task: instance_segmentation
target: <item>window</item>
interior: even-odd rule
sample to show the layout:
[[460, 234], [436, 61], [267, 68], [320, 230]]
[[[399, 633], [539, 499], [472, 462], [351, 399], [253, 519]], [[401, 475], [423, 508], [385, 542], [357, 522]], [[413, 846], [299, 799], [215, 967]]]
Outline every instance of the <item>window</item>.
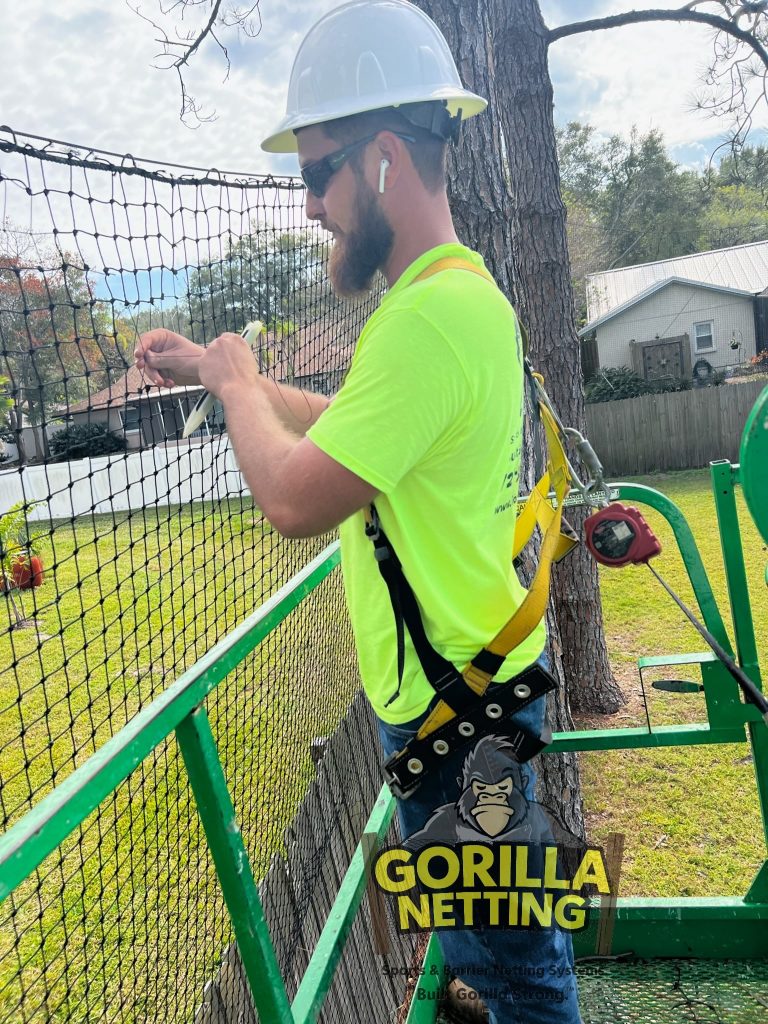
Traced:
[[[160, 429], [160, 433], [159, 435], [161, 439], [168, 436], [166, 434], [166, 429], [163, 416], [163, 409], [162, 402], [158, 401], [153, 403], [156, 409], [156, 413], [150, 412], [150, 419], [156, 417], [159, 422]], [[153, 434], [156, 434], [157, 428], [153, 423]]]
[[226, 429], [224, 415], [224, 411], [222, 403], [218, 400], [215, 400], [212, 410], [209, 414], [206, 421], [211, 435], [215, 435], [223, 433]]
[[[190, 438], [209, 438], [222, 433], [225, 429], [223, 405], [216, 399], [211, 410], [198, 428], [189, 435]], [[190, 398], [186, 397], [178, 400], [178, 404], [183, 421], [186, 421], [195, 405], [194, 396]]]
[[126, 406], [120, 413], [123, 428], [125, 432], [132, 431], [140, 429], [140, 408], [133, 406]]
[[714, 351], [715, 349], [713, 334], [713, 321], [694, 324], [694, 350], [696, 354]]

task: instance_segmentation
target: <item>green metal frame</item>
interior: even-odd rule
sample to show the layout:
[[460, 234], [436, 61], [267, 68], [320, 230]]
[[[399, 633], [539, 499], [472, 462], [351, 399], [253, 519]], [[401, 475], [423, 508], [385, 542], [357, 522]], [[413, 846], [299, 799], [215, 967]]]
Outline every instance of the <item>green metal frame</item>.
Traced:
[[[175, 732], [181, 750], [261, 1024], [308, 1024], [316, 1019], [366, 887], [371, 850], [381, 843], [394, 813], [395, 799], [383, 787], [348, 869], [293, 1002], [287, 996], [203, 702], [206, 696], [339, 564], [338, 544], [332, 545], [317, 558], [68, 777], [0, 839], [0, 901], [7, 897], [158, 745]], [[616, 900], [613, 953], [631, 950], [641, 956], [768, 956], [768, 863], [766, 859], [744, 899], [620, 899]], [[742, 702], [736, 683], [715, 659], [699, 654], [641, 659], [641, 668], [664, 664], [700, 663], [708, 723], [640, 729], [589, 730], [555, 735], [547, 752], [625, 749], [685, 744], [751, 742], [765, 837], [768, 845], [768, 733], [754, 708]], [[718, 461], [711, 469], [738, 661], [757, 684], [761, 683], [734, 493], [740, 467]], [[660, 492], [635, 484], [611, 485], [618, 497], [647, 504], [662, 514], [673, 528], [704, 623], [725, 648], [733, 650], [692, 535], [680, 510]], [[426, 967], [414, 997], [408, 1022], [434, 1021], [443, 968], [439, 947], [433, 935], [428, 948]], [[593, 951], [598, 917], [593, 913], [590, 926], [575, 937], [576, 953]]]
[[[617, 899], [613, 942], [614, 954], [631, 951], [639, 956], [688, 956], [718, 958], [729, 956], [768, 956], [768, 864], [765, 860], [744, 898]], [[762, 818], [765, 845], [768, 849], [768, 733], [756, 708], [743, 702], [737, 685], [724, 667], [707, 654], [640, 659], [639, 668], [697, 662], [701, 665], [708, 724], [583, 731], [556, 735], [546, 753], [567, 750], [593, 751], [688, 744], [750, 742]], [[711, 463], [711, 482], [718, 522], [738, 662], [759, 687], [761, 682], [735, 496], [740, 468], [724, 461]], [[666, 497], [642, 485], [614, 484], [621, 497], [649, 505], [662, 514], [673, 529], [705, 626], [731, 654], [733, 650], [690, 530], [680, 510]], [[595, 930], [589, 927], [574, 937], [575, 955], [587, 955], [595, 951]]]
[[768, 464], [768, 386], [766, 386], [758, 398], [747, 420], [742, 436], [740, 447], [740, 464], [743, 470], [742, 486], [746, 503], [763, 539], [768, 543], [768, 474], [765, 469]]

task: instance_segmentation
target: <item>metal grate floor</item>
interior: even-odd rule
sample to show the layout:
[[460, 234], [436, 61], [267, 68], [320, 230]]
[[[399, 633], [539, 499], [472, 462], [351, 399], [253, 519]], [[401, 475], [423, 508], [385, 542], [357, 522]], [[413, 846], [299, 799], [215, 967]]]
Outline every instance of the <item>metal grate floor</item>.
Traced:
[[713, 960], [660, 959], [601, 962], [582, 962], [577, 965], [581, 1008], [584, 1024], [768, 1024], [768, 960]]
[[[577, 964], [581, 1011], [584, 1024], [768, 1024], [768, 959], [738, 960], [669, 959], [633, 960], [615, 961], [583, 961]], [[437, 1019], [437, 1024], [482, 1024], [488, 1017], [468, 1014], [460, 1016], [443, 1008]]]

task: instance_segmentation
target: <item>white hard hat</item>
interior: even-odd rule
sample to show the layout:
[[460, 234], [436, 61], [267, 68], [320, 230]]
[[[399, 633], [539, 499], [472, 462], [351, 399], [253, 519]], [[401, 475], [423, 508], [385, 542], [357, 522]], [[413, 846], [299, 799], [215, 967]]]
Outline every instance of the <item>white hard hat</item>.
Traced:
[[[443, 35], [428, 16], [406, 0], [353, 0], [322, 17], [307, 34], [296, 56], [290, 78], [286, 114], [262, 144], [262, 149], [269, 152], [297, 152], [297, 142], [294, 130], [362, 112], [417, 103], [440, 102], [450, 114], [463, 120], [486, 109], [487, 100], [463, 88], [452, 56]], [[414, 116], [413, 122], [434, 131], [435, 127]], [[407, 118], [408, 108], [400, 110]]]

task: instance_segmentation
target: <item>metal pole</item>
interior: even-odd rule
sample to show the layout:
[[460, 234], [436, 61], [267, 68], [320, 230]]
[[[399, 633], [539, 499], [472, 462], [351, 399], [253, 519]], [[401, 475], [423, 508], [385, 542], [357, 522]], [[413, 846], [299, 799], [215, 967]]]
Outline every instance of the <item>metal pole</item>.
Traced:
[[[739, 469], [726, 460], [710, 463], [711, 478], [735, 637], [738, 661], [753, 681], [760, 687], [761, 681], [740, 529], [736, 505], [734, 484], [739, 480]], [[768, 733], [763, 722], [747, 722], [747, 729], [752, 749], [754, 770], [760, 804], [766, 848], [768, 849]], [[745, 898], [746, 902], [768, 902], [768, 859], [761, 868]]]
[[231, 800], [206, 711], [201, 705], [178, 725], [176, 733], [231, 920], [241, 958], [261, 1024], [292, 1024], [293, 1018], [289, 1001]]

